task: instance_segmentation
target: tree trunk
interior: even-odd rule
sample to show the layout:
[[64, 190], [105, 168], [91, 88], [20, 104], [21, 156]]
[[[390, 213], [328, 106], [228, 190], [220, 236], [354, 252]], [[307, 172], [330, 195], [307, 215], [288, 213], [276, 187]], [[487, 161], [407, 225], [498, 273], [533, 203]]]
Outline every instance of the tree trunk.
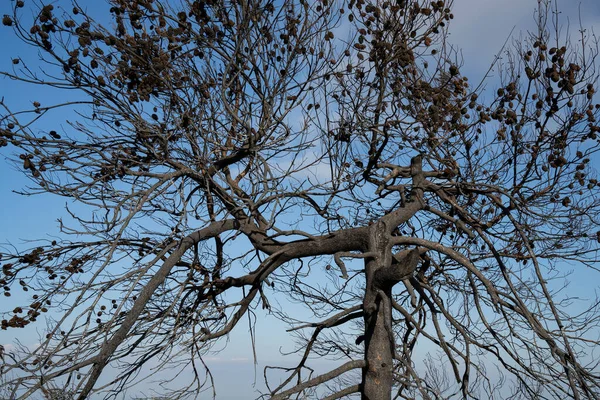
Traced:
[[[369, 299], [371, 313], [365, 313], [365, 358], [367, 365], [363, 368], [362, 381], [363, 388], [361, 398], [364, 400], [387, 400], [391, 399], [391, 395], [393, 382], [393, 358], [394, 350], [392, 347], [392, 340], [387, 328], [391, 325], [391, 312], [390, 308], [384, 306], [384, 300], [381, 295], [389, 296], [389, 293], [380, 292], [375, 288], [371, 288], [366, 294], [365, 299]], [[372, 304], [377, 305], [374, 310]], [[387, 299], [389, 305], [390, 296]], [[370, 302], [372, 298], [374, 303]]]
[[390, 400], [393, 386], [393, 366], [395, 351], [394, 335], [392, 329], [392, 290], [393, 286], [413, 273], [420, 259], [420, 248], [404, 250], [392, 256], [390, 242], [390, 232], [387, 232], [385, 223], [378, 223], [371, 228], [369, 240], [369, 253], [378, 255], [365, 261], [366, 287], [363, 303], [365, 327], [364, 341], [365, 345], [365, 357], [366, 365], [363, 369], [362, 380], [362, 400]]
[[366, 365], [363, 369], [362, 379], [362, 400], [390, 400], [393, 381], [393, 358], [394, 350], [392, 346], [393, 339], [389, 332], [392, 317], [390, 304], [391, 294], [391, 286], [387, 288], [382, 286], [377, 276], [377, 272], [391, 264], [391, 254], [388, 248], [389, 235], [387, 234], [385, 224], [379, 223], [372, 227], [369, 240], [369, 251], [379, 256], [367, 260], [365, 264], [366, 274], [366, 289], [363, 301], [365, 328], [365, 357]]

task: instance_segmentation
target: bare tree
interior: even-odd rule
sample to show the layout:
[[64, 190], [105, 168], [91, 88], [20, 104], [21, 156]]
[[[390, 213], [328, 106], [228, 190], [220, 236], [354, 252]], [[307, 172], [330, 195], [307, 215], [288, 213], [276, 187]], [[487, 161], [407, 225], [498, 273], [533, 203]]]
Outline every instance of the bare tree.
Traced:
[[[298, 343], [299, 361], [279, 384], [267, 381], [272, 369], [266, 368], [267, 398], [339, 398], [360, 394], [362, 399], [419, 398], [599, 398], [600, 371], [591, 352], [598, 344], [598, 300], [584, 302], [563, 287], [570, 269], [587, 270], [591, 280], [598, 266], [600, 188], [591, 162], [599, 148], [598, 104], [594, 104], [598, 47], [594, 37], [583, 29], [575, 39], [563, 36], [550, 4], [540, 1], [537, 31], [507, 47], [495, 65], [501, 76], [474, 86], [469, 82], [455, 50], [446, 43], [452, 1], [214, 0], [110, 0], [106, 15], [88, 13], [83, 3], [60, 1], [35, 6], [20, 0], [2, 22], [24, 45], [39, 50], [40, 62], [12, 53], [14, 68], [1, 74], [26, 86], [52, 89], [54, 103], [32, 99], [31, 109], [15, 108], [8, 92], [0, 105], [0, 141], [31, 181], [27, 194], [50, 193], [70, 200], [56, 240], [42, 238], [30, 249], [3, 247], [1, 282], [6, 296], [25, 290], [30, 299], [16, 308], [5, 301], [1, 329], [38, 329], [45, 312], [48, 328], [38, 347], [6, 354], [2, 371], [14, 398], [27, 398], [52, 382], [73, 386], [80, 400], [95, 393], [112, 397], [140, 378], [151, 360], [164, 381], [169, 367], [195, 373], [188, 385], [165, 395], [175, 399], [198, 394], [212, 386], [212, 376], [203, 356], [243, 320], [267, 312], [286, 320]], [[306, 304], [315, 321], [304, 321], [274, 305], [283, 297]], [[338, 359], [340, 366], [319, 376], [311, 375], [310, 360], [314, 355]], [[121, 370], [117, 378], [102, 385], [98, 379], [107, 366]], [[63, 116], [63, 124], [49, 125], [49, 115]], [[509, 394], [499, 389], [504, 381], [513, 383]], [[440, 352], [428, 357], [420, 350], [433, 348]]]

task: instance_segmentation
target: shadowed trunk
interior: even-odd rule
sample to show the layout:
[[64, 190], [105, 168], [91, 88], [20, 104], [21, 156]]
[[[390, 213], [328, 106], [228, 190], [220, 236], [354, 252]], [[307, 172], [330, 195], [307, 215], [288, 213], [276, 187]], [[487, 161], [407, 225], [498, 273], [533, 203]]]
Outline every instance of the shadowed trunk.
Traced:
[[391, 396], [391, 390], [393, 382], [393, 350], [392, 343], [393, 339], [389, 331], [391, 324], [391, 308], [384, 305], [390, 304], [391, 285], [389, 286], [380, 279], [380, 272], [391, 266], [392, 262], [391, 252], [388, 246], [390, 236], [384, 223], [378, 223], [372, 226], [369, 239], [369, 250], [378, 256], [366, 261], [366, 289], [363, 301], [365, 328], [365, 357], [366, 365], [363, 369], [363, 381], [362, 400], [389, 400]]
[[[391, 397], [391, 393], [393, 382], [393, 358], [394, 350], [392, 347], [392, 341], [386, 327], [391, 326], [391, 312], [390, 308], [384, 306], [384, 299], [378, 294], [377, 289], [371, 288], [366, 294], [365, 299], [374, 299], [376, 307], [370, 314], [365, 314], [365, 359], [367, 364], [363, 369], [363, 381], [362, 400], [389, 400]], [[384, 293], [387, 297], [389, 293]], [[387, 301], [391, 299], [388, 296]]]
[[390, 400], [393, 384], [393, 367], [395, 351], [395, 344], [392, 326], [392, 310], [391, 303], [393, 286], [402, 280], [412, 275], [420, 259], [420, 250], [417, 248], [406, 250], [392, 256], [390, 241], [392, 237], [386, 230], [386, 223], [379, 223], [371, 229], [369, 241], [369, 251], [377, 256], [365, 262], [366, 276], [366, 289], [363, 301], [365, 328], [365, 357], [366, 365], [363, 369], [362, 380], [362, 400]]

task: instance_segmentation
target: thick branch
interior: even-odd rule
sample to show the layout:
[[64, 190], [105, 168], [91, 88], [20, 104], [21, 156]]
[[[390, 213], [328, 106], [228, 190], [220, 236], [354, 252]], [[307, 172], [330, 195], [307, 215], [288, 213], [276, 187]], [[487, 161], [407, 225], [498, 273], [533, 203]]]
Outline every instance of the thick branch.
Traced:
[[276, 253], [280, 254], [278, 259], [281, 263], [260, 266], [255, 270], [248, 274], [238, 277], [228, 277], [216, 282], [214, 286], [222, 290], [229, 287], [238, 287], [250, 285], [267, 276], [283, 263], [290, 260], [314, 256], [333, 254], [341, 252], [358, 251], [363, 251], [367, 246], [366, 242], [368, 235], [368, 227], [355, 228], [343, 230], [327, 235], [285, 243], [277, 242], [269, 238], [262, 232], [258, 231], [256, 227], [252, 230], [247, 226], [241, 228], [248, 236], [256, 249], [264, 252], [272, 256]]
[[383, 290], [389, 289], [399, 282], [412, 275], [420, 259], [421, 252], [427, 251], [424, 249], [415, 248], [411, 250], [405, 250], [395, 255], [394, 256], [394, 261], [391, 265], [382, 267], [375, 272], [374, 281], [375, 286]]
[[381, 221], [385, 223], [386, 226], [392, 229], [406, 222], [420, 210], [423, 206], [423, 184], [425, 179], [423, 170], [422, 169], [422, 156], [415, 156], [411, 161], [411, 165], [410, 169], [413, 183], [413, 187], [411, 193], [411, 201], [406, 204], [402, 207], [381, 218]]

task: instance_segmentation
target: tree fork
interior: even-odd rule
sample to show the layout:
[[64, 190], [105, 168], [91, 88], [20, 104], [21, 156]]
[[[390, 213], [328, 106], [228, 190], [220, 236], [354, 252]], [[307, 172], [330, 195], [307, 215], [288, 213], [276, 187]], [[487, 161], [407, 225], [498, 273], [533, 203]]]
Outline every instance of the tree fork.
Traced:
[[364, 339], [365, 345], [365, 358], [366, 364], [363, 369], [361, 389], [361, 399], [366, 400], [387, 400], [391, 398], [393, 383], [393, 366], [395, 355], [395, 344], [392, 326], [392, 288], [395, 284], [408, 277], [413, 273], [419, 261], [421, 250], [417, 248], [403, 251], [392, 257], [390, 242], [391, 237], [386, 229], [385, 223], [381, 221], [374, 225], [370, 233], [370, 251], [374, 252], [380, 256], [366, 260], [366, 289], [363, 301], [365, 329]]

